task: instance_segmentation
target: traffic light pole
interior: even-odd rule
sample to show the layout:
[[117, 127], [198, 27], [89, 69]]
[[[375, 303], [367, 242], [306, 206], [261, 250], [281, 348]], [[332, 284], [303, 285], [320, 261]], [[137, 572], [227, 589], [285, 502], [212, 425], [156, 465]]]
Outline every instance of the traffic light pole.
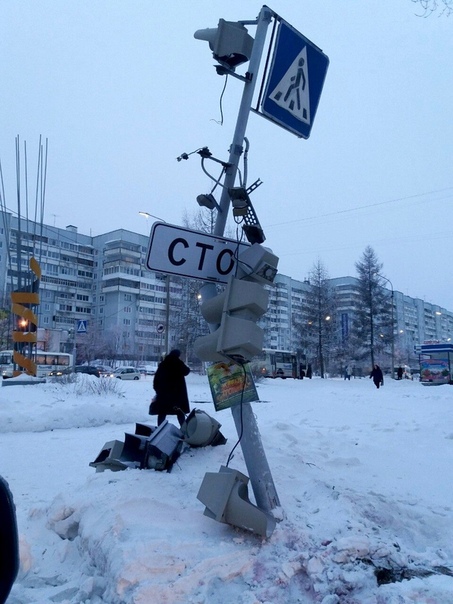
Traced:
[[[256, 33], [238, 115], [223, 186], [214, 230], [214, 234], [223, 237], [230, 204], [230, 198], [229, 189], [234, 186], [240, 159], [243, 152], [243, 145], [257, 79], [258, 72], [265, 42], [267, 30], [273, 14], [269, 8], [263, 6], [258, 17]], [[255, 416], [249, 403], [244, 402], [231, 408], [233, 417], [238, 434], [241, 438], [241, 446], [250, 481], [258, 507], [268, 512], [280, 506], [279, 500], [264, 450]], [[215, 284], [205, 284], [201, 292], [203, 300], [213, 297], [217, 294]], [[218, 327], [214, 325], [211, 329]]]
[[214, 234], [223, 237], [230, 203], [230, 195], [228, 189], [234, 187], [236, 177], [240, 158], [243, 151], [243, 146], [249, 115], [251, 110], [258, 72], [264, 47], [267, 30], [273, 14], [271, 10], [265, 6], [263, 6], [258, 17], [257, 23], [257, 27], [247, 74], [247, 80], [245, 83], [234, 134], [228, 161], [229, 165], [226, 170], [224, 180], [224, 185], [219, 205], [221, 210], [218, 212], [214, 229]]

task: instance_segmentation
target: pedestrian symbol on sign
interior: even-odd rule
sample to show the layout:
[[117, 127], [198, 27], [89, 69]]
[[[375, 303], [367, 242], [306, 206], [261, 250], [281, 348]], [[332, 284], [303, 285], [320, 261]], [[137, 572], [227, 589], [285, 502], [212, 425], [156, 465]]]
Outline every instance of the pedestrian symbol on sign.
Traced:
[[77, 333], [87, 333], [87, 321], [85, 320], [78, 320], [77, 323]]
[[306, 45], [296, 57], [287, 71], [276, 87], [270, 95], [271, 99], [280, 106], [288, 111], [296, 118], [308, 124], [311, 122], [310, 113], [309, 87], [307, 53]]

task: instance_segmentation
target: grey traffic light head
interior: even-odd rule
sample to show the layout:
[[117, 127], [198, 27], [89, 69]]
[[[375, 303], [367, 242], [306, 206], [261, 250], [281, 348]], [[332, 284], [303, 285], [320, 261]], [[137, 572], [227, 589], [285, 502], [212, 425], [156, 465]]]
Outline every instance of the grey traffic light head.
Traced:
[[203, 361], [219, 361], [227, 359], [243, 365], [262, 351], [264, 332], [256, 323], [267, 310], [269, 293], [260, 283], [240, 279], [230, 276], [229, 282], [222, 293], [208, 300], [201, 305], [201, 313], [208, 323], [219, 325], [218, 329], [208, 335], [198, 338], [194, 343], [195, 354]]
[[200, 309], [203, 316], [210, 325], [218, 325], [217, 329], [208, 335], [198, 338], [194, 343], [195, 354], [203, 361], [220, 361], [226, 359], [232, 360], [236, 363], [243, 364], [249, 361], [261, 352], [263, 344], [264, 333], [262, 328], [256, 324], [262, 315], [266, 313], [268, 304], [269, 294], [264, 285], [272, 285], [277, 271], [278, 258], [269, 250], [258, 244], [253, 244], [240, 254], [237, 263], [237, 272], [236, 276], [231, 275], [224, 291], [202, 303]]
[[276, 277], [279, 258], [273, 254], [270, 250], [257, 243], [255, 243], [242, 252], [239, 256], [238, 261], [237, 277], [243, 279], [252, 280], [271, 285]]
[[194, 38], [207, 41], [213, 53], [214, 58], [221, 64], [234, 71], [235, 67], [248, 61], [251, 55], [254, 40], [248, 33], [247, 29], [239, 22], [231, 22], [220, 19], [217, 28], [212, 28], [197, 30], [194, 34]]

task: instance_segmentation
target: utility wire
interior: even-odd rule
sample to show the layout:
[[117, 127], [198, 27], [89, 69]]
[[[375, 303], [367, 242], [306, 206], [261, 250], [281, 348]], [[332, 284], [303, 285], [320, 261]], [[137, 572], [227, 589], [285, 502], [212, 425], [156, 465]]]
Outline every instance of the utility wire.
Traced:
[[369, 208], [390, 204], [417, 198], [436, 193], [439, 193], [447, 191], [451, 191], [453, 187], [448, 187], [443, 189], [426, 192], [404, 197], [383, 201], [347, 209], [330, 212], [313, 216], [305, 217], [288, 221], [267, 225], [267, 228], [314, 220], [331, 216], [336, 216], [342, 214], [346, 214]]

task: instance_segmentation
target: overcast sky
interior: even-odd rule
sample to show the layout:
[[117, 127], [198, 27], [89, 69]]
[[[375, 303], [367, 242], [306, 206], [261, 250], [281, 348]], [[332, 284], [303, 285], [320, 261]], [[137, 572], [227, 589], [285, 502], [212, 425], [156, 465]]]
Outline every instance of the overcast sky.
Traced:
[[[324, 51], [331, 61], [310, 140], [300, 139], [256, 114], [250, 116], [247, 132], [249, 142], [248, 185], [259, 178], [264, 182], [251, 197], [266, 236], [266, 243], [280, 258], [280, 271], [302, 281], [319, 258], [333, 277], [356, 275], [355, 264], [368, 244], [374, 248], [394, 289], [453, 310], [451, 245], [453, 217], [453, 66], [453, 17], [420, 17], [420, 8], [410, 0], [274, 0], [269, 6]], [[256, 19], [262, 4], [248, 1], [183, 0], [3, 0], [0, 5], [0, 82], [0, 151], [7, 206], [16, 210], [15, 137], [27, 142], [30, 197], [33, 204], [39, 135], [48, 140], [48, 157], [45, 222], [61, 227], [76, 225], [82, 233], [94, 235], [121, 227], [145, 234], [151, 225], [137, 213], [144, 210], [174, 224], [181, 224], [183, 213], [197, 212], [196, 195], [209, 192], [213, 184], [201, 169], [198, 154], [178, 163], [176, 157], [207, 145], [214, 156], [227, 161], [243, 87], [243, 83], [230, 77], [220, 105], [225, 78], [217, 75], [208, 43], [192, 38], [196, 29], [216, 26], [220, 17], [231, 21]], [[213, 174], [218, 176], [217, 164], [211, 164]]]

